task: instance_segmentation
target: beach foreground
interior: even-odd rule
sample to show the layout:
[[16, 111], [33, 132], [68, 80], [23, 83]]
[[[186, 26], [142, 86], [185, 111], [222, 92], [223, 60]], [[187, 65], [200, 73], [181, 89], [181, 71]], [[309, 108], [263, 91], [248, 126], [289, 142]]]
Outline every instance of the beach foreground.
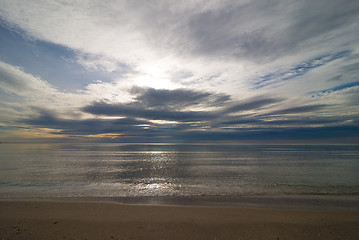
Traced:
[[212, 207], [129, 205], [110, 202], [29, 201], [25, 200], [2, 200], [0, 204], [0, 239], [89, 239], [200, 239], [307, 239], [359, 239], [359, 212], [320, 211], [298, 210], [283, 210], [240, 208]]

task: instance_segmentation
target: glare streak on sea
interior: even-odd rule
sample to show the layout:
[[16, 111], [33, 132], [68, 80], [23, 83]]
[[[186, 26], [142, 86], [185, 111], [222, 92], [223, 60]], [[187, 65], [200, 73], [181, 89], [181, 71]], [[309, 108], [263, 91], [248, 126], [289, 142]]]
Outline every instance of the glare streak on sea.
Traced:
[[112, 144], [108, 143], [94, 144], [18, 144], [2, 143], [0, 147], [0, 198], [23, 197], [157, 197], [214, 196], [313, 195], [359, 195], [359, 145], [270, 145], [190, 144]]

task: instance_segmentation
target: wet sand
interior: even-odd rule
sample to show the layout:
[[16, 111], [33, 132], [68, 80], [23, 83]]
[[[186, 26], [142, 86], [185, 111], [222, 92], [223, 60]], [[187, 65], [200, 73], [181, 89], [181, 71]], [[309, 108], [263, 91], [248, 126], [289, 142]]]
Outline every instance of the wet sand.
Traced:
[[0, 239], [85, 239], [89, 240], [96, 239], [196, 239], [281, 239], [359, 239], [359, 212], [326, 210], [303, 210], [252, 208], [230, 207], [173, 206], [133, 205], [110, 202], [101, 202], [59, 201], [53, 200], [49, 201], [19, 200], [1, 200], [0, 205]]

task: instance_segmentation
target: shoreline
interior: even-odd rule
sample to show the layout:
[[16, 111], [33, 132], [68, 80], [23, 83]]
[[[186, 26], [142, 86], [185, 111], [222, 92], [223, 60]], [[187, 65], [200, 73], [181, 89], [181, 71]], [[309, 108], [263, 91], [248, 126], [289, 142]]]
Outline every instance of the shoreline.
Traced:
[[359, 212], [359, 195], [247, 195], [243, 196], [233, 195], [196, 195], [194, 196], [143, 196], [121, 197], [6, 197], [0, 198], [0, 201], [38, 201], [61, 202], [110, 202], [133, 205], [175, 206], [222, 207], [249, 208], [274, 209], [301, 210], [321, 210]]
[[242, 239], [355, 239], [359, 239], [359, 212], [327, 210], [271, 209], [242, 207], [199, 206], [157, 205], [128, 204], [106, 201], [82, 201], [38, 199], [17, 199], [8, 200], [2, 199], [0, 203], [0, 235], [1, 239], [93, 239]]

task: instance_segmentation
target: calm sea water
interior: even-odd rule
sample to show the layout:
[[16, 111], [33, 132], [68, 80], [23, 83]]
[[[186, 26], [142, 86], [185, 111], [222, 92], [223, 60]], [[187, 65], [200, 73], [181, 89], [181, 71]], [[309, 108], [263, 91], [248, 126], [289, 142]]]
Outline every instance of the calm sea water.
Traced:
[[4, 198], [13, 197], [120, 197], [173, 196], [210, 196], [215, 195], [230, 196], [277, 195], [359, 195], [359, 146], [349, 145], [205, 145], [105, 144], [10, 144], [2, 143], [0, 147], [0, 197]]

